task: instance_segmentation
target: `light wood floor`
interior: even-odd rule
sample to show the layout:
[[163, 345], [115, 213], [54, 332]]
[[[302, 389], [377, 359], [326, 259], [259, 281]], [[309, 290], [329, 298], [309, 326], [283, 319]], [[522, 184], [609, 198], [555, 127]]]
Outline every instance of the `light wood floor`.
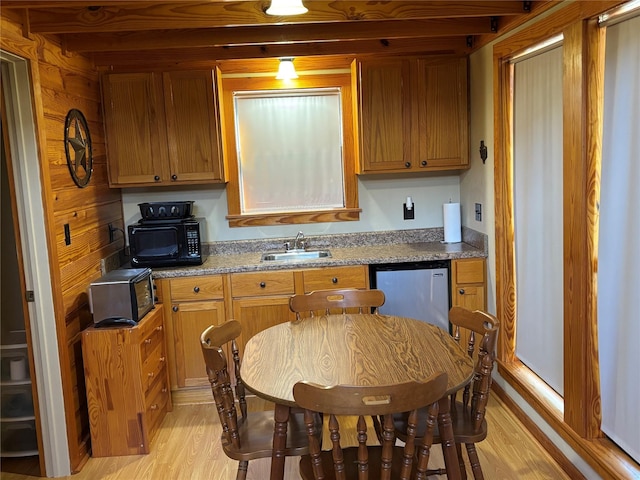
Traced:
[[[168, 414], [152, 443], [150, 455], [102, 458], [90, 458], [80, 473], [64, 478], [74, 480], [180, 480], [184, 479], [235, 480], [237, 462], [229, 460], [219, 447], [220, 426], [213, 403], [193, 405], [176, 405], [173, 412]], [[485, 477], [494, 480], [560, 480], [569, 478], [499, 399], [491, 395], [487, 418], [490, 427], [487, 439], [477, 446]], [[268, 480], [270, 459], [249, 462], [248, 480]], [[285, 480], [297, 480], [297, 458], [286, 458]], [[439, 446], [434, 445], [430, 466], [444, 466]], [[32, 480], [38, 478], [2, 472], [0, 480]]]

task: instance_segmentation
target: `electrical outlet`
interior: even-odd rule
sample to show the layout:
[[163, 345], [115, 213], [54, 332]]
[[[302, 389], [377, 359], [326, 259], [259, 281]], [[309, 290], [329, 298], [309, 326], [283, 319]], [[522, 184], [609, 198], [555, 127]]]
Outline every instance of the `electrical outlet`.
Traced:
[[483, 221], [482, 220], [482, 205], [479, 203], [475, 203], [475, 220], [479, 222]]
[[403, 216], [404, 220], [413, 220], [415, 217], [415, 205], [414, 203], [410, 209], [408, 209], [406, 204], [407, 203], [403, 204]]

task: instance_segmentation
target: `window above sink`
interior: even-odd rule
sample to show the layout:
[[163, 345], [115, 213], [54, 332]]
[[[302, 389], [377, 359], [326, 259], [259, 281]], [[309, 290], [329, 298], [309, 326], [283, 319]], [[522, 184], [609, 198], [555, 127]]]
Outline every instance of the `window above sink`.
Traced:
[[[300, 71], [300, 77], [287, 83], [270, 77], [250, 77], [222, 76], [222, 108], [229, 182], [227, 186], [228, 218], [230, 227], [310, 223], [360, 220], [355, 169], [356, 150], [354, 128], [354, 103], [350, 69], [341, 69], [338, 73], [306, 75]], [[339, 125], [330, 135], [331, 150], [336, 158], [321, 168], [330, 170], [326, 180], [318, 178], [320, 174], [307, 166], [318, 163], [308, 158], [323, 159], [329, 154], [315, 146], [313, 155], [291, 153], [286, 162], [281, 161], [284, 149], [276, 147], [295, 145], [293, 138], [303, 138], [305, 129], [308, 141], [302, 141], [312, 146], [314, 126], [298, 131], [290, 124], [279, 133], [269, 124], [270, 137], [281, 139], [275, 148], [269, 148], [265, 141], [255, 140], [258, 135], [249, 135], [250, 142], [242, 129], [243, 122], [251, 123], [253, 115], [246, 116], [256, 105], [254, 99], [278, 99], [296, 98], [308, 101], [319, 93], [333, 92], [333, 109], [320, 108], [331, 113], [314, 114], [315, 122]], [[319, 185], [329, 186], [334, 193], [326, 197]], [[277, 201], [269, 191], [274, 185], [280, 197]], [[300, 161], [300, 168], [294, 170], [290, 162]], [[313, 190], [321, 192], [324, 197], [309, 193]], [[277, 108], [282, 109], [282, 101], [275, 101]], [[252, 158], [249, 163], [245, 162], [250, 154]], [[260, 131], [260, 125], [251, 127]], [[251, 164], [259, 169], [251, 169]], [[288, 148], [289, 153], [296, 149]]]

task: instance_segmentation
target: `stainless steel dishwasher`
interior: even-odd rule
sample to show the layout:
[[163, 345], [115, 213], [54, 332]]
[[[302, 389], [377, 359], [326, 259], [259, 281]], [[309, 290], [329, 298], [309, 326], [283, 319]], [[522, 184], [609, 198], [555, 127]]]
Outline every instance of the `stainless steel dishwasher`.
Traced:
[[371, 288], [381, 289], [385, 295], [385, 304], [378, 309], [381, 314], [390, 314], [413, 318], [434, 324], [450, 332], [448, 317], [448, 312], [450, 308], [450, 286], [449, 279], [450, 261], [428, 261], [424, 262], [397, 263], [393, 264], [370, 264], [370, 280]]

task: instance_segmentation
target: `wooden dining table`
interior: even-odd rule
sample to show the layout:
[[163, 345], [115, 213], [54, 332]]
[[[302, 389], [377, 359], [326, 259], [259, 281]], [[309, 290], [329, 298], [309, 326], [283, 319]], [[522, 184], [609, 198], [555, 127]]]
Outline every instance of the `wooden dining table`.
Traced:
[[244, 350], [241, 375], [246, 388], [261, 398], [275, 403], [275, 417], [273, 449], [270, 480], [282, 479], [284, 475], [286, 432], [290, 408], [296, 406], [293, 396], [293, 387], [296, 382], [304, 380], [322, 385], [386, 385], [403, 383], [409, 381], [424, 381], [437, 372], [446, 372], [448, 376], [447, 394], [439, 403], [438, 422], [446, 468], [450, 479], [460, 479], [460, 472], [453, 434], [448, 395], [461, 389], [471, 380], [473, 373], [473, 361], [449, 333], [436, 326], [414, 319], [389, 315], [356, 313], [319, 316], [279, 324], [260, 332], [248, 340]]

